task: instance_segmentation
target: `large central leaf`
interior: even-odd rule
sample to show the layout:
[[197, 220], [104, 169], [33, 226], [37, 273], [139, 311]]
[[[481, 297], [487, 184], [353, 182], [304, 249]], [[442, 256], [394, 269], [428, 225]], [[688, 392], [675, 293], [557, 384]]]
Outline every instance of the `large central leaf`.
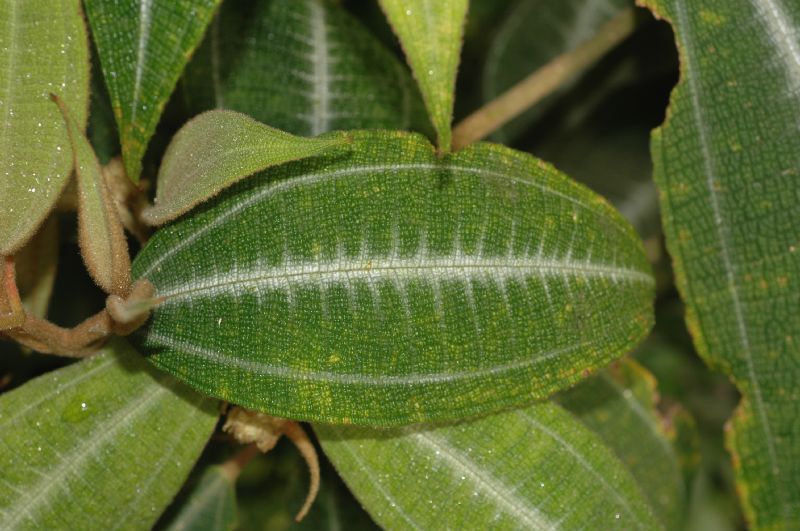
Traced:
[[631, 227], [604, 200], [531, 156], [484, 143], [440, 159], [424, 137], [404, 133], [356, 132], [349, 152], [287, 164], [235, 186], [199, 213], [157, 233], [134, 263], [134, 276], [150, 280], [164, 300], [138, 339], [155, 363], [207, 393], [279, 416], [324, 421], [387, 425], [471, 415], [544, 397], [579, 380], [584, 372], [603, 365], [635, 346], [651, 325], [652, 280], [641, 247]]

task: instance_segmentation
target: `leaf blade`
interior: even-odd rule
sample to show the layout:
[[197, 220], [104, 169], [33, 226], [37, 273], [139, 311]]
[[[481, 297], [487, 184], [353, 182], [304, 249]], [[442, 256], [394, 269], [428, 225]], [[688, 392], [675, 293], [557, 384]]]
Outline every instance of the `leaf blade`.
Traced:
[[452, 136], [451, 126], [455, 93], [455, 83], [468, 5], [467, 0], [380, 0], [381, 6], [400, 41], [419, 86], [431, 120], [437, 134], [439, 151], [446, 153], [450, 151]]
[[[0, 424], [4, 432], [0, 461], [3, 465], [5, 481], [0, 484], [0, 509], [4, 526], [17, 529], [68, 526], [74, 528], [118, 525], [121, 517], [127, 525], [148, 527], [177, 492], [216, 424], [217, 414], [214, 402], [179, 386], [171, 379], [149, 373], [143, 360], [120, 340], [111, 347], [87, 360], [38, 378], [0, 398]], [[172, 430], [165, 434], [157, 425]]]
[[33, 234], [51, 209], [66, 184], [71, 168], [71, 156], [66, 131], [58, 111], [49, 99], [48, 94], [55, 89], [63, 92], [67, 102], [74, 110], [77, 123], [85, 128], [88, 110], [89, 61], [87, 36], [82, 17], [79, 0], [63, 0], [56, 5], [51, 1], [7, 0], [0, 6], [3, 26], [0, 36], [0, 68], [4, 80], [0, 94], [0, 109], [4, 122], [0, 135], [3, 177], [0, 181], [0, 255], [13, 255]]
[[[353, 132], [354, 144], [348, 154], [308, 159], [276, 168], [238, 184], [205, 209], [157, 233], [133, 264], [135, 277], [148, 279], [165, 300], [137, 341], [156, 364], [209, 393], [281, 417], [387, 425], [464, 416], [531, 401], [581, 379], [583, 370], [598, 367], [631, 348], [651, 326], [652, 279], [641, 246], [631, 227], [601, 199], [534, 158], [499, 146], [481, 144], [448, 157], [438, 157], [429, 143], [417, 135], [382, 132]], [[252, 387], [231, 384], [244, 378]], [[190, 272], [180, 265], [194, 263]]]
[[[622, 465], [593, 434], [562, 409], [551, 403], [542, 403], [525, 409], [495, 415], [470, 422], [433, 428], [416, 427], [384, 431], [338, 426], [314, 425], [324, 450], [357, 497], [382, 527], [396, 529], [463, 528], [532, 529], [576, 529], [622, 523], [625, 528], [659, 528], [637, 487]], [[470, 500], [459, 504], [453, 500]]]
[[335, 3], [319, 0], [277, 0], [255, 4], [246, 0], [234, 0], [223, 4], [202, 45], [188, 66], [183, 78], [183, 90], [188, 107], [194, 112], [223, 108], [242, 112], [262, 122], [297, 135], [314, 136], [332, 130], [367, 129], [407, 129], [427, 119], [419, 95], [406, 67], [356, 19]]
[[135, 182], [139, 180], [142, 158], [162, 112], [188, 59], [201, 40], [204, 32], [220, 0], [126, 0], [122, 2], [109, 2], [102, 0], [85, 0], [86, 9], [121, 138], [122, 155], [128, 177]]
[[[672, 21], [681, 58], [681, 80], [672, 95], [669, 119], [651, 136], [656, 182], [661, 192], [662, 218], [679, 290], [687, 306], [687, 321], [699, 354], [710, 364], [730, 375], [744, 396], [726, 438], [735, 455], [734, 463], [746, 516], [754, 528], [780, 528], [800, 519], [796, 479], [800, 474], [795, 414], [800, 373], [792, 361], [797, 350], [788, 339], [800, 326], [800, 302], [790, 294], [800, 278], [800, 253], [796, 253], [800, 216], [788, 190], [796, 190], [797, 158], [797, 88], [800, 82], [796, 29], [800, 23], [798, 6], [776, 0], [723, 2], [707, 1], [701, 7], [678, 0], [646, 1], [656, 15]], [[758, 78], [758, 88], [748, 82]]]
[[349, 142], [345, 134], [332, 135], [322, 138], [305, 138], [292, 135], [265, 125], [237, 112], [217, 110], [204, 113], [191, 120], [176, 134], [168, 147], [159, 170], [158, 187], [154, 205], [144, 210], [141, 217], [150, 225], [161, 225], [178, 217], [237, 181], [272, 166], [320, 154]]

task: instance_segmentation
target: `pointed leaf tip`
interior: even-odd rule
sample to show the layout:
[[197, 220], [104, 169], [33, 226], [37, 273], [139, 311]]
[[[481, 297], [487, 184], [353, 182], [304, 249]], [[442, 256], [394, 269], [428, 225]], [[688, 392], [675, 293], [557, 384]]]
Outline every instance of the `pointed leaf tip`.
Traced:
[[195, 117], [179, 131], [167, 149], [158, 177], [158, 187], [154, 205], [143, 212], [143, 218], [149, 225], [160, 225], [174, 219], [238, 181], [263, 169], [291, 161], [318, 155], [334, 148], [352, 144], [352, 136], [346, 133], [333, 133], [313, 138], [299, 137], [265, 125], [243, 114], [234, 111], [212, 110]]
[[455, 93], [455, 84], [469, 0], [379, 0], [382, 8], [399, 39], [413, 73], [419, 86], [432, 123], [437, 133], [439, 152], [446, 153], [450, 151], [452, 138], [451, 126]]

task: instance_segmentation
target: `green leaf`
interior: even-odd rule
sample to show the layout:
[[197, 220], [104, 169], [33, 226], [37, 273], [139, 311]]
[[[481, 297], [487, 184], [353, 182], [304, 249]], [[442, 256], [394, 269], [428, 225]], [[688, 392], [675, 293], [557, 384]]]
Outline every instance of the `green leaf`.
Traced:
[[464, 417], [542, 398], [581, 379], [583, 374], [629, 351], [650, 329], [653, 282], [640, 243], [632, 228], [602, 199], [531, 156], [499, 146], [480, 144], [442, 158], [422, 136], [396, 132], [354, 132], [351, 151], [283, 165], [243, 181], [195, 214], [156, 233], [134, 262], [134, 276], [148, 279], [165, 300], [137, 340], [153, 362], [206, 393], [279, 417], [384, 425]]
[[380, 526], [389, 529], [581, 529], [587, 528], [660, 529], [631, 475], [601, 440], [567, 412], [552, 403], [541, 403], [529, 408], [495, 415], [471, 422], [435, 428], [414, 427], [384, 431], [361, 428], [314, 425], [324, 450], [354, 493]]
[[[484, 101], [489, 102], [535, 71], [560, 55], [576, 48], [594, 36], [604, 24], [610, 21], [624, 8], [632, 4], [632, 0], [563, 0], [555, 1], [521, 0], [510, 9], [497, 30], [488, 50], [482, 74], [482, 90]], [[501, 142], [515, 137], [544, 112], [553, 97], [533, 107], [492, 136]]]
[[656, 14], [673, 22], [681, 60], [681, 81], [673, 93], [667, 122], [651, 136], [656, 182], [660, 190], [663, 223], [679, 289], [687, 307], [686, 318], [699, 354], [712, 365], [730, 375], [744, 396], [727, 435], [746, 515], [754, 529], [785, 529], [800, 523], [800, 423], [796, 420], [800, 393], [800, 366], [797, 362], [800, 316], [800, 212], [798, 208], [800, 95], [800, 3], [780, 0], [706, 0], [700, 3], [683, 0], [647, 1]]
[[681, 529], [686, 494], [678, 456], [656, 407], [657, 393], [655, 380], [647, 371], [633, 361], [627, 360], [598, 374], [556, 397], [557, 402], [580, 419], [582, 423], [599, 436], [627, 467], [639, 485], [654, 513], [667, 529]]
[[381, 5], [403, 48], [410, 66], [419, 86], [431, 120], [437, 134], [439, 151], [447, 153], [451, 146], [451, 126], [455, 93], [455, 84], [469, 0], [379, 0]]
[[0, 4], [0, 113], [4, 120], [0, 136], [0, 255], [14, 254], [35, 232], [57, 200], [66, 183], [72, 167], [72, 158], [65, 126], [58, 110], [49, 99], [49, 93], [58, 91], [73, 111], [77, 122], [82, 128], [86, 125], [89, 96], [89, 65], [87, 37], [78, 0], [64, 0], [57, 2], [45, 0], [3, 0]]
[[88, 359], [40, 377], [0, 397], [0, 466], [4, 472], [0, 485], [0, 526], [7, 529], [108, 529], [113, 528], [148, 529], [179, 489], [214, 429], [218, 415], [216, 403], [187, 389], [169, 377], [155, 372], [125, 343], [119, 340], [110, 347]]
[[105, 181], [102, 169], [91, 145], [61, 98], [54, 96], [53, 100], [59, 106], [66, 124], [73, 155], [78, 193], [78, 229], [79, 243], [83, 259], [92, 278], [106, 293], [127, 296], [130, 286], [130, 258], [127, 243], [122, 224]]
[[143, 219], [150, 225], [160, 225], [176, 218], [239, 180], [265, 168], [316, 155], [349, 142], [347, 134], [336, 134], [321, 138], [305, 138], [292, 135], [265, 125], [237, 112], [217, 110], [201, 114], [186, 124], [175, 136], [166, 151], [159, 171], [157, 192], [154, 205], [143, 212]]
[[257, 2], [246, 0], [228, 0], [222, 6], [197, 54], [187, 68], [183, 79], [184, 93], [189, 107], [195, 112], [219, 107], [243, 112], [264, 123], [295, 134], [316, 135], [332, 130], [371, 128], [406, 129], [426, 119], [422, 102], [407, 69], [364, 28], [359, 21], [333, 2], [320, 0], [276, 0]]
[[16, 281], [23, 305], [28, 312], [37, 317], [44, 318], [47, 313], [58, 267], [59, 235], [59, 228], [58, 217], [54, 215], [47, 218], [37, 233], [26, 244], [15, 257], [16, 269]]
[[220, 0], [85, 0], [86, 10], [119, 130], [124, 164], [129, 178], [138, 183], [141, 171], [141, 161], [164, 108], [189, 57], [200, 42]]
[[236, 526], [236, 496], [234, 484], [223, 466], [210, 466], [204, 472], [198, 481], [191, 489], [175, 517], [163, 528], [168, 531], [232, 531]]

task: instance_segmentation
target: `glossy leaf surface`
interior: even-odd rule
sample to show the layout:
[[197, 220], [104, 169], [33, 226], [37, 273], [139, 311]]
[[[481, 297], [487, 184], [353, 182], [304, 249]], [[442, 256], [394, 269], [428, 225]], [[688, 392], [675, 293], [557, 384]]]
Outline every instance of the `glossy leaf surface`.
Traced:
[[166, 375], [156, 373], [124, 342], [118, 341], [104, 351], [86, 360], [42, 376], [0, 397], [0, 464], [4, 478], [0, 485], [0, 527], [7, 529], [87, 529], [104, 528], [149, 529], [180, 487], [213, 431], [218, 416], [216, 403], [189, 390]]
[[180, 509], [164, 528], [168, 531], [230, 531], [236, 528], [236, 500], [235, 485], [222, 466], [210, 466], [203, 473], [197, 482], [190, 490]]
[[143, 212], [143, 219], [151, 225], [160, 225], [175, 218], [239, 180], [265, 168], [320, 154], [332, 148], [346, 144], [349, 140], [345, 134], [330, 135], [323, 138], [306, 138], [295, 136], [265, 125], [241, 113], [217, 110], [203, 113], [186, 124], [174, 137], [165, 154], [159, 171], [157, 192], [154, 205]]
[[590, 528], [660, 529], [633, 479], [622, 464], [597, 437], [566, 411], [551, 403], [542, 403], [532, 407], [491, 416], [475, 421], [435, 428], [414, 427], [382, 431], [351, 427], [314, 425], [324, 450], [355, 494], [377, 522], [385, 529], [578, 529]]
[[78, 194], [78, 232], [81, 254], [90, 274], [97, 284], [107, 293], [125, 296], [130, 288], [130, 260], [126, 237], [110, 193], [107, 187], [101, 166], [88, 139], [78, 125], [63, 100], [55, 97], [55, 101], [59, 106], [66, 124], [73, 155]]
[[153, 362], [209, 394], [277, 416], [323, 421], [386, 425], [459, 417], [529, 402], [580, 380], [583, 371], [599, 367], [634, 347], [651, 325], [652, 279], [639, 242], [631, 227], [602, 199], [531, 156], [489, 144], [477, 145], [451, 156], [437, 157], [431, 144], [416, 134], [354, 131], [352, 150], [280, 166], [238, 184], [194, 215], [158, 232], [135, 260], [134, 276], [150, 280], [165, 300], [137, 340]]
[[[576, 48], [593, 37], [599, 30], [625, 7], [633, 4], [632, 0], [563, 0], [555, 1], [521, 0], [514, 3], [497, 29], [488, 51], [482, 75], [482, 89], [484, 101], [488, 102], [496, 98], [515, 84], [560, 55]], [[513, 138], [547, 109], [547, 98], [518, 117], [492, 136], [501, 140]]]
[[562, 394], [556, 396], [556, 401], [580, 419], [582, 423], [600, 437], [632, 474], [659, 521], [668, 529], [681, 529], [686, 493], [678, 457], [670, 436], [657, 408], [657, 393], [655, 381], [647, 371], [633, 361], [625, 360], [601, 372]]
[[85, 5], [120, 134], [122, 153], [127, 174], [134, 182], [138, 182], [141, 170], [141, 160], [165, 106], [189, 57], [200, 42], [220, 0], [85, 0]]
[[333, 130], [372, 128], [405, 129], [426, 119], [422, 102], [406, 67], [353, 17], [333, 2], [322, 0], [270, 0], [258, 2], [247, 0], [228, 0], [223, 4], [202, 45], [186, 70], [183, 80], [185, 99], [193, 113], [218, 107], [240, 111], [268, 125], [299, 135], [316, 135]]
[[66, 129], [59, 111], [49, 98], [49, 93], [59, 93], [73, 111], [76, 122], [82, 127], [86, 125], [89, 96], [89, 54], [87, 37], [78, 0], [1, 0], [0, 7], [0, 113], [3, 121], [0, 131], [0, 239], [0, 255], [13, 254], [30, 238], [57, 200], [70, 175], [72, 160]]
[[399, 39], [420, 89], [437, 136], [439, 149], [443, 152], [449, 152], [451, 145], [451, 126], [455, 93], [455, 84], [469, 0], [378, 0]]
[[800, 400], [800, 371], [797, 334], [800, 329], [800, 212], [798, 208], [800, 95], [800, 3], [781, 0], [706, 0], [698, 3], [685, 0], [655, 0], [647, 2], [657, 15], [672, 21], [680, 54], [682, 79], [673, 94], [666, 124], [651, 137], [656, 183], [660, 190], [663, 223], [679, 289], [687, 307], [687, 321], [698, 351], [710, 364], [730, 374], [744, 396], [727, 435], [745, 511], [754, 529], [784, 529], [800, 523], [800, 424], [797, 420]]

